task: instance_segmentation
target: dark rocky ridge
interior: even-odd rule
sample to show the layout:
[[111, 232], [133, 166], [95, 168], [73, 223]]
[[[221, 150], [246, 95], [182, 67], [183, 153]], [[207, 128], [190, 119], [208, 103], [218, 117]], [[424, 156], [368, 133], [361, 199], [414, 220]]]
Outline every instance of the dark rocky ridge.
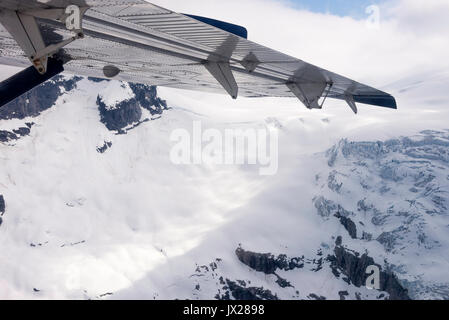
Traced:
[[102, 154], [106, 152], [108, 149], [112, 147], [112, 142], [107, 142], [105, 141], [104, 145], [100, 147], [97, 148], [97, 152], [102, 153]]
[[[23, 119], [29, 117], [37, 117], [44, 111], [52, 107], [60, 96], [64, 90], [69, 91], [75, 89], [76, 85], [82, 78], [78, 77], [67, 78], [57, 75], [50, 80], [33, 89], [2, 107], [0, 110], [0, 120]], [[21, 138], [30, 134], [30, 130], [34, 123], [26, 123], [26, 127], [20, 127], [11, 131], [0, 130], [0, 142], [8, 142], [20, 139]]]
[[63, 76], [57, 75], [50, 80], [33, 89], [11, 102], [0, 108], [0, 120], [21, 119], [28, 117], [36, 117], [42, 112], [52, 107], [61, 94], [63, 88], [67, 91], [73, 90], [78, 82], [83, 79], [80, 77], [64, 78]]
[[[281, 255], [277, 257], [271, 254], [261, 254], [243, 250], [241, 247], [236, 250], [236, 255], [241, 262], [258, 272], [262, 272], [269, 275], [276, 275], [276, 270], [280, 270], [289, 271], [300, 268], [304, 268], [306, 263], [315, 266], [310, 271], [319, 272], [326, 265], [330, 267], [335, 277], [339, 279], [342, 273], [345, 276], [344, 281], [358, 288], [365, 286], [369, 275], [365, 273], [369, 266], [378, 266], [381, 271], [380, 276], [380, 287], [379, 292], [387, 292], [390, 296], [390, 300], [410, 300], [407, 289], [402, 286], [395, 275], [389, 271], [382, 271], [381, 266], [375, 263], [374, 259], [370, 257], [366, 254], [362, 255], [347, 249], [342, 246], [342, 238], [338, 237], [334, 251], [334, 255], [329, 255], [327, 259], [323, 259], [321, 249], [318, 253], [319, 259], [310, 259], [300, 258], [288, 259], [286, 255]], [[292, 287], [287, 281], [278, 277], [278, 285], [283, 288]], [[307, 297], [310, 299], [322, 300], [327, 298], [312, 293]], [[345, 299], [349, 294], [346, 292], [339, 292], [340, 299]], [[381, 299], [385, 296], [381, 293], [378, 298]], [[359, 292], [357, 296], [361, 297]]]
[[[133, 98], [126, 101], [122, 101], [118, 106], [110, 111], [98, 95], [97, 99], [97, 103], [100, 113], [101, 121], [110, 131], [116, 131], [121, 134], [125, 133], [143, 123], [152, 120], [156, 120], [157, 116], [162, 114], [164, 110], [168, 109], [166, 101], [160, 99], [157, 95], [157, 88], [153, 86], [129, 83], [129, 85], [134, 94]], [[0, 109], [0, 120], [20, 119], [24, 119], [28, 117], [37, 117], [44, 111], [52, 107], [61, 95], [76, 88], [78, 82], [84, 78], [80, 77], [66, 77], [58, 75], [50, 80], [33, 89], [9, 103]], [[0, 142], [4, 143], [14, 141], [30, 134], [31, 128], [34, 123], [26, 123], [27, 127], [23, 126], [10, 131], [4, 130], [0, 130]], [[142, 109], [148, 110], [151, 115], [156, 117], [150, 119], [142, 119]], [[112, 146], [106, 141], [104, 146], [99, 146], [97, 151], [102, 153]], [[88, 80], [96, 83], [105, 82], [109, 82], [110, 80], [93, 78], [89, 77]]]
[[130, 125], [140, 121], [142, 115], [142, 111], [139, 103], [136, 99], [132, 99], [128, 101], [123, 101], [116, 106], [118, 107], [112, 110], [108, 110], [106, 105], [98, 95], [97, 100], [97, 104], [99, 108], [101, 118], [101, 122], [106, 126], [108, 130], [122, 132], [123, 129]]
[[30, 134], [31, 130], [30, 130], [33, 124], [29, 123], [26, 123], [27, 127], [19, 127], [18, 129], [14, 129], [13, 131], [0, 130], [0, 142], [7, 142], [20, 139], [22, 137], [26, 136]]
[[263, 254], [246, 251], [240, 247], [236, 250], [236, 254], [239, 260], [244, 264], [256, 271], [265, 273], [266, 274], [274, 274], [277, 269], [288, 271], [304, 267], [304, 257], [300, 258], [296, 258], [288, 259], [286, 255], [281, 255], [277, 257], [269, 253]]
[[[101, 121], [110, 131], [120, 131], [129, 126], [140, 122], [142, 115], [142, 108], [148, 110], [152, 116], [157, 115], [161, 115], [163, 111], [168, 109], [166, 101], [160, 99], [157, 95], [157, 87], [153, 86], [138, 84], [128, 83], [135, 96], [130, 100], [121, 102], [114, 110], [107, 110], [106, 106], [98, 96], [97, 103], [100, 111]], [[21, 119], [28, 117], [37, 117], [44, 111], [52, 107], [64, 91], [66, 92], [75, 89], [78, 82], [84, 78], [80, 77], [66, 77], [58, 75], [50, 80], [33, 89], [4, 106], [0, 110], [0, 120]], [[30, 125], [28, 128], [22, 127], [12, 132], [8, 131], [0, 131], [0, 141], [5, 142], [18, 139], [23, 136], [29, 134]], [[106, 82], [111, 80], [93, 78], [89, 77], [89, 81], [96, 82]]]
[[129, 85], [135, 96], [132, 99], [120, 102], [114, 109], [108, 110], [108, 106], [103, 101], [99, 95], [97, 98], [97, 104], [100, 111], [101, 121], [110, 131], [116, 131], [120, 133], [125, 133], [123, 129], [141, 122], [142, 114], [142, 108], [148, 110], [152, 116], [162, 114], [164, 110], [168, 110], [166, 101], [163, 100], [157, 97], [157, 90], [155, 86], [129, 83]]
[[200, 291], [202, 287], [200, 284], [201, 279], [209, 278], [211, 281], [216, 282], [217, 288], [217, 292], [214, 297], [216, 300], [232, 300], [230, 299], [251, 301], [258, 300], [279, 300], [276, 294], [274, 294], [269, 290], [265, 289], [262, 287], [251, 286], [251, 282], [236, 279], [232, 280], [220, 273], [220, 265], [222, 261], [221, 259], [217, 259], [208, 265], [197, 266], [195, 272], [191, 277], [198, 279], [194, 285], [194, 292]]
[[[351, 252], [340, 245], [341, 241], [340, 238], [334, 251], [335, 256], [329, 256], [328, 259], [331, 263], [334, 275], [338, 276], [340, 271], [346, 276], [348, 281], [357, 287], [361, 287], [366, 285], [366, 281], [369, 275], [365, 274], [369, 266], [377, 266], [381, 270], [382, 270], [381, 266], [375, 263], [374, 259], [368, 256], [367, 254], [361, 255]], [[385, 271], [381, 271], [380, 276], [380, 290], [390, 294], [390, 300], [410, 300], [407, 289], [403, 288], [396, 277], [392, 272]]]
[[[226, 278], [226, 286], [222, 289], [229, 290], [235, 300], [248, 301], [271, 300], [279, 300], [277, 296], [272, 294], [272, 292], [263, 288], [253, 287], [246, 287], [246, 285], [243, 281], [241, 285], [240, 285]], [[230, 300], [229, 297], [228, 291], [223, 295], [217, 295], [217, 300]]]
[[313, 300], [322, 301], [327, 300], [327, 298], [323, 296], [319, 296], [315, 294], [313, 294], [313, 293], [309, 295], [308, 298]]
[[341, 224], [343, 225], [348, 232], [352, 239], [357, 239], [357, 228], [355, 223], [349, 218], [342, 215], [338, 212], [336, 215], [335, 213], [335, 217], [339, 219]]

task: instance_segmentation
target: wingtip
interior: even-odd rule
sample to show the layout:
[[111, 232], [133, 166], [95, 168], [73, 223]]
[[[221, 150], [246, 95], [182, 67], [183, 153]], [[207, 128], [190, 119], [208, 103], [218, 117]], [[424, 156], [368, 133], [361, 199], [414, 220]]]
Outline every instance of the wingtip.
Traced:
[[393, 107], [391, 108], [397, 110], [398, 108], [397, 102], [396, 99], [392, 96], [391, 96], [393, 103]]
[[359, 103], [377, 106], [384, 107], [392, 109], [398, 109], [396, 101], [394, 97], [390, 95], [355, 95], [354, 97], [354, 101]]
[[380, 104], [380, 106], [386, 107], [392, 109], [397, 110], [398, 108], [396, 100], [392, 95], [388, 95], [384, 97], [385, 101], [385, 103], [384, 104]]

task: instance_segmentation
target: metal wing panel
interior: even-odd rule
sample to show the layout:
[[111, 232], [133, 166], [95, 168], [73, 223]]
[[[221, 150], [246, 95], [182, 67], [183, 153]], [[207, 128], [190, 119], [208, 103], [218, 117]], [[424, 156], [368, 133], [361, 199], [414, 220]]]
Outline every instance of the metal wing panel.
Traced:
[[[66, 65], [66, 70], [81, 75], [104, 77], [102, 70], [105, 65], [116, 65], [121, 71], [117, 79], [179, 88], [217, 92], [225, 92], [203, 65], [206, 60], [229, 62], [239, 89], [239, 96], [256, 97], [272, 96], [283, 97], [295, 97], [286, 85], [290, 81], [307, 81], [311, 82], [324, 80], [333, 84], [328, 97], [344, 99], [347, 94], [359, 96], [358, 101], [364, 103], [380, 102], [378, 98], [388, 96], [383, 92], [276, 51], [184, 15], [176, 13], [147, 2], [138, 0], [51, 0], [43, 4], [34, 0], [23, 1], [3, 0], [11, 5], [24, 9], [61, 7], [75, 3], [81, 6], [86, 5], [92, 7], [86, 12], [83, 22], [85, 37], [72, 43], [63, 49], [64, 56], [70, 60]], [[4, 63], [13, 64], [22, 63], [26, 59], [20, 48], [14, 43], [9, 35], [0, 27], [0, 48]], [[71, 36], [61, 23], [48, 20], [38, 20], [45, 38], [58, 36], [62, 39]], [[250, 74], [241, 63], [249, 56], [256, 57], [259, 63], [256, 70]]]

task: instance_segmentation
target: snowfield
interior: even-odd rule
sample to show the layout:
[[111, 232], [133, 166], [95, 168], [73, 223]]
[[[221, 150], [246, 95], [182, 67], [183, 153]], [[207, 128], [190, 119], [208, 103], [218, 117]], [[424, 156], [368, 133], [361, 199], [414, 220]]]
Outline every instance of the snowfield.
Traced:
[[[7, 299], [375, 299], [448, 299], [449, 235], [449, 136], [447, 111], [418, 98], [422, 85], [399, 95], [400, 110], [396, 112], [364, 106], [357, 118], [341, 102], [333, 102], [323, 111], [307, 112], [293, 99], [240, 100], [236, 102], [219, 98], [213, 105], [203, 94], [120, 83], [65, 76], [51, 81], [53, 95], [46, 97], [47, 107], [38, 104], [35, 92], [0, 114], [0, 298]], [[219, 129], [268, 127], [279, 131], [279, 173], [273, 176], [261, 176], [255, 166], [173, 165], [169, 157], [173, 143], [169, 139], [172, 131], [181, 128], [191, 130], [193, 121], [201, 121], [204, 127]], [[364, 284], [364, 268], [374, 263], [382, 269], [382, 290], [368, 290]], [[31, 104], [19, 115], [12, 112], [25, 103]], [[404, 88], [408, 79], [396, 86]], [[440, 103], [448, 105], [442, 95]]]

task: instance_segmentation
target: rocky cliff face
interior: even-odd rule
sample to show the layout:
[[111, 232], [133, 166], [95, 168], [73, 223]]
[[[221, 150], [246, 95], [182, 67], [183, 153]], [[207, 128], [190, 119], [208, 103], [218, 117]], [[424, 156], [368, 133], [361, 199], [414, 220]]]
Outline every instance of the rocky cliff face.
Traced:
[[83, 79], [78, 77], [61, 76], [59, 75], [37, 87], [6, 105], [0, 108], [0, 120], [17, 119], [24, 119], [28, 117], [36, 117], [46, 110], [52, 107], [60, 96], [65, 92], [72, 91], [76, 87], [76, 83]]
[[[157, 90], [155, 86], [120, 82], [94, 78], [85, 78], [73, 76], [64, 76], [58, 75], [1, 108], [0, 109], [0, 120], [10, 120], [15, 119], [24, 120], [22, 125], [8, 130], [0, 130], [0, 142], [12, 142], [28, 135], [35, 124], [32, 120], [43, 112], [55, 106], [58, 99], [65, 94], [75, 90], [80, 80], [89, 81], [97, 86], [100, 93], [96, 95], [97, 104], [100, 115], [100, 121], [111, 131], [122, 134], [143, 123], [156, 118], [162, 114], [164, 110], [168, 110], [167, 102], [157, 96]], [[105, 146], [99, 146], [99, 152], [103, 153], [113, 145], [105, 141]]]
[[[103, 123], [107, 129], [111, 131], [111, 136], [118, 133], [122, 134], [145, 122], [158, 119], [163, 112], [168, 109], [166, 102], [157, 96], [157, 90], [155, 86], [119, 82], [106, 80], [65, 75], [58, 75], [6, 105], [0, 108], [0, 144], [4, 144], [6, 148], [12, 148], [21, 139], [30, 135], [35, 126], [41, 126], [42, 115], [52, 109], [70, 102], [73, 94], [76, 100], [76, 93], [79, 86], [90, 87], [91, 90], [86, 90], [88, 96], [83, 98], [97, 101], [99, 124]], [[101, 142], [95, 149], [101, 155], [114, 146], [111, 137], [107, 141]], [[5, 223], [5, 199], [0, 193], [0, 225]], [[3, 186], [0, 181], [0, 192]]]
[[[375, 263], [374, 259], [366, 254], [361, 255], [358, 253], [351, 252], [340, 245], [336, 245], [333, 256], [329, 256], [328, 259], [331, 263], [331, 267], [334, 273], [338, 278], [339, 274], [339, 270], [346, 277], [347, 282], [359, 288], [366, 285], [368, 276], [367, 271], [370, 266], [376, 266], [381, 270], [383, 270], [381, 266]], [[397, 277], [390, 271], [380, 271], [380, 286], [379, 291], [388, 292], [390, 300], [410, 300], [408, 294], [408, 290], [403, 287], [397, 279]]]
[[107, 88], [104, 93], [97, 96], [97, 103], [101, 117], [101, 121], [109, 130], [118, 132], [119, 133], [126, 133], [127, 128], [131, 126], [135, 126], [139, 124], [151, 120], [148, 117], [142, 120], [143, 110], [147, 110], [150, 117], [161, 115], [165, 109], [167, 111], [167, 103], [163, 100], [157, 97], [156, 87], [138, 84], [132, 84], [122, 83], [118, 89], [125, 92], [127, 91], [121, 101], [109, 101], [104, 96], [109, 97], [111, 93], [112, 88]]
[[37, 87], [13, 101], [0, 108], [0, 120], [10, 120], [14, 119], [25, 120], [27, 119], [31, 121], [26, 121], [20, 126], [18, 126], [9, 130], [0, 130], [0, 142], [7, 142], [17, 140], [25, 136], [29, 135], [31, 129], [34, 124], [31, 119], [38, 116], [44, 111], [49, 109], [54, 106], [58, 98], [65, 92], [71, 91], [76, 88], [76, 83], [83, 79], [79, 77], [75, 77], [59, 76], [59, 75]]
[[[408, 291], [401, 284], [394, 273], [388, 270], [382, 270], [382, 266], [367, 254], [360, 254], [347, 248], [339, 242], [343, 240], [339, 238], [333, 251], [323, 248], [319, 249], [315, 256], [307, 258], [303, 256], [290, 258], [285, 255], [274, 256], [268, 253], [258, 253], [247, 251], [240, 247], [236, 250], [236, 256], [241, 263], [249, 267], [249, 273], [265, 274], [266, 283], [264, 287], [255, 286], [248, 273], [242, 273], [239, 278], [233, 278], [222, 269], [223, 260], [219, 259], [207, 266], [197, 267], [195, 275], [195, 290], [198, 291], [202, 288], [208, 286], [210, 291], [210, 281], [216, 281], [217, 289], [216, 298], [223, 299], [235, 298], [245, 300], [276, 300], [280, 298], [285, 299], [300, 299], [319, 300], [334, 299], [338, 297], [342, 300], [352, 299], [395, 300], [409, 300]], [[310, 286], [303, 282], [298, 283], [295, 279], [300, 274], [304, 274], [305, 279], [321, 278], [334, 283], [335, 292], [322, 292], [316, 287], [305, 289]], [[377, 266], [380, 270], [380, 290], [370, 290], [365, 287], [369, 274], [365, 271], [371, 266]], [[326, 257], [323, 252], [329, 252]]]
[[[449, 285], [447, 279], [439, 277], [440, 272], [422, 272], [425, 268], [443, 270], [448, 267], [440, 257], [447, 256], [446, 247], [448, 242], [449, 214], [447, 209], [449, 198], [449, 131], [425, 131], [416, 136], [380, 142], [353, 142], [344, 140], [323, 154], [328, 167], [316, 173], [317, 196], [312, 200], [317, 216], [322, 219], [323, 227], [321, 233], [323, 243], [314, 255], [305, 256], [299, 252], [294, 257], [279, 253], [257, 253], [240, 247], [234, 252], [238, 262], [243, 267], [239, 274], [229, 272], [229, 267], [233, 262], [219, 259], [213, 264], [213, 268], [198, 268], [193, 286], [193, 295], [204, 298], [206, 292], [216, 292], [218, 298], [238, 297], [242, 299], [308, 299], [312, 300], [333, 299], [407, 300], [412, 299], [449, 299]], [[373, 290], [367, 287], [370, 267], [377, 267], [379, 271], [379, 290]], [[333, 245], [327, 244], [330, 238], [335, 240]], [[327, 235], [323, 230], [333, 230]]]
[[[374, 252], [378, 261], [385, 261], [385, 268], [396, 273], [402, 286], [409, 290], [410, 298], [449, 298], [449, 283], [441, 284], [441, 279], [432, 278], [431, 273], [419, 274], [411, 271], [416, 263], [413, 257], [420, 257], [421, 263], [431, 268], [437, 267], [440, 255], [445, 251], [449, 219], [448, 203], [449, 199], [449, 131], [425, 131], [416, 136], [375, 142], [353, 142], [344, 140], [326, 152], [328, 169], [317, 174], [317, 183], [322, 193], [313, 200], [318, 213], [326, 221], [337, 217], [355, 244]], [[392, 281], [392, 286], [396, 287], [396, 281]], [[379, 244], [384, 250], [378, 250]], [[427, 290], [422, 290], [423, 285]]]

